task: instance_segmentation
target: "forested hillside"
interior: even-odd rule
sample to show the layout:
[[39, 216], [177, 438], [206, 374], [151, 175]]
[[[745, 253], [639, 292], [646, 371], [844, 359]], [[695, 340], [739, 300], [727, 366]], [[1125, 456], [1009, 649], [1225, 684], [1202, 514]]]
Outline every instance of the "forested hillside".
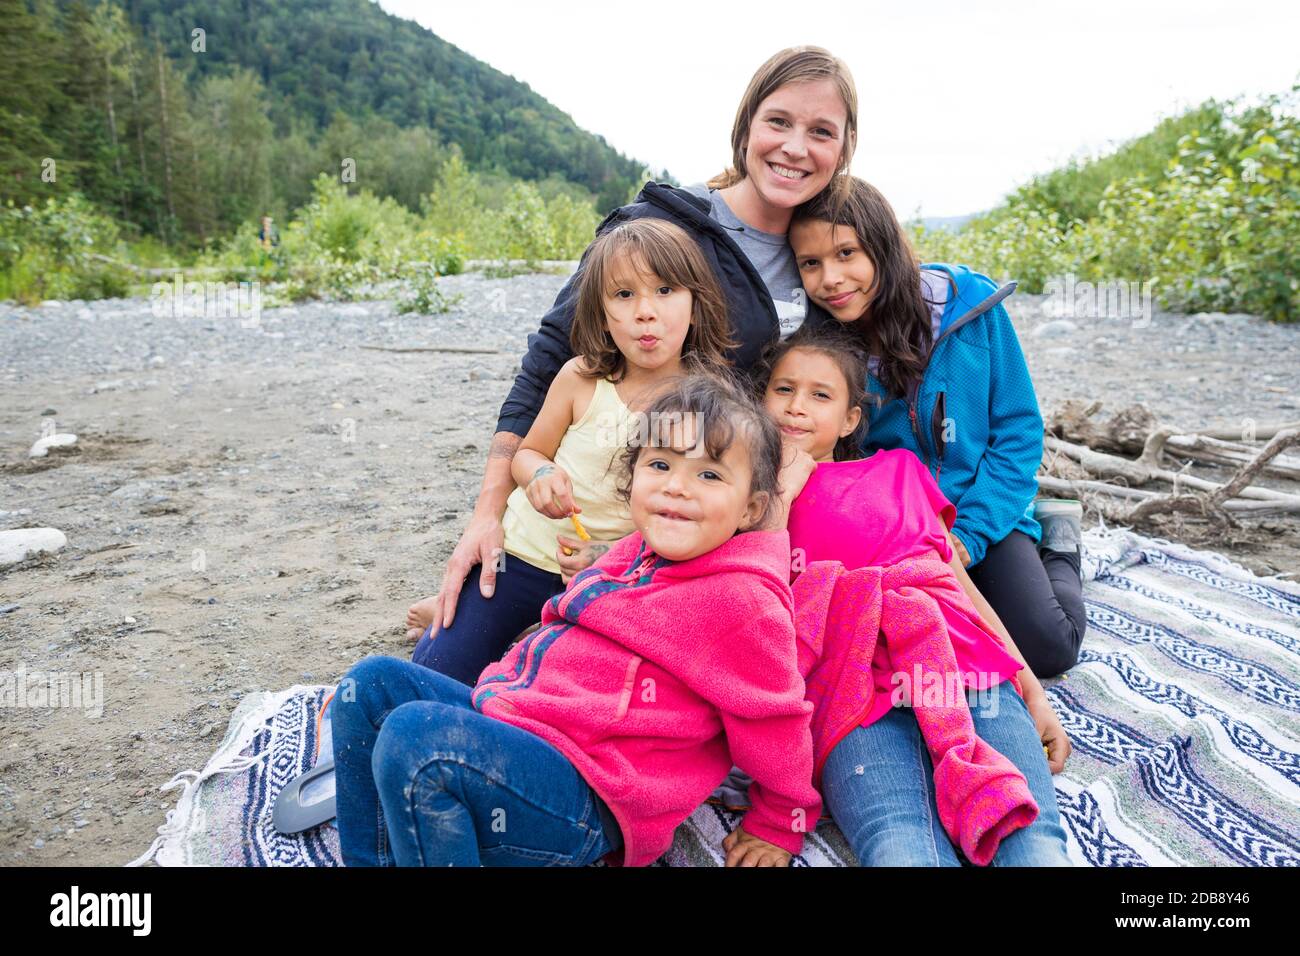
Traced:
[[641, 181], [641, 164], [620, 155], [528, 88], [441, 40], [415, 23], [390, 16], [369, 0], [281, 0], [269, 4], [240, 0], [129, 0], [125, 3], [42, 0], [0, 0], [0, 201], [23, 202], [78, 193], [112, 220], [171, 244], [200, 245], [266, 211], [283, 217], [309, 200], [318, 173], [340, 176], [343, 160], [353, 160], [352, 193], [364, 188], [416, 211], [452, 152], [459, 152], [470, 169], [505, 184], [518, 179], [537, 183], [545, 199], [562, 193], [603, 210], [622, 202]]

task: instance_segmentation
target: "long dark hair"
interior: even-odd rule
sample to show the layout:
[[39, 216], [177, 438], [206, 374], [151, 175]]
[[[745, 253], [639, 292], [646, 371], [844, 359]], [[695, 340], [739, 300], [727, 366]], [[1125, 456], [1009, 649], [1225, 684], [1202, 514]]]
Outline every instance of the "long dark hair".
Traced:
[[921, 280], [918, 259], [888, 200], [875, 187], [856, 177], [847, 177], [847, 183], [832, 182], [817, 196], [796, 208], [791, 222], [820, 221], [852, 228], [875, 269], [875, 276], [868, 300], [868, 311], [858, 319], [844, 324], [857, 333], [866, 352], [879, 358], [877, 377], [891, 396], [903, 397], [921, 380], [932, 343], [931, 310]]
[[846, 383], [849, 409], [857, 406], [862, 414], [854, 431], [839, 439], [833, 451], [834, 461], [856, 460], [863, 457], [862, 448], [869, 432], [866, 382], [868, 373], [867, 358], [862, 349], [860, 337], [851, 330], [835, 325], [814, 326], [805, 323], [789, 337], [769, 345], [763, 354], [756, 379], [760, 384], [758, 390], [760, 400], [778, 364], [791, 351], [800, 349], [825, 355], [833, 361], [844, 376]]

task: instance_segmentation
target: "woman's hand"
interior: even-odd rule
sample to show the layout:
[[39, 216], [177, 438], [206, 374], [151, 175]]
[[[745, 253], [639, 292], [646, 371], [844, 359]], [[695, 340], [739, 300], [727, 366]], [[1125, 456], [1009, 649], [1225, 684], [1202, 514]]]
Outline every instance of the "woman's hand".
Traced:
[[1026, 705], [1033, 720], [1040, 739], [1047, 748], [1048, 766], [1052, 774], [1061, 773], [1073, 748], [1069, 739], [1045, 694], [1040, 693], [1026, 700]]
[[722, 846], [727, 852], [725, 867], [784, 867], [789, 865], [791, 854], [783, 849], [749, 834], [739, 826], [723, 839]]
[[566, 472], [556, 464], [547, 463], [536, 469], [525, 489], [528, 500], [535, 510], [546, 517], [556, 519], [565, 518], [580, 511], [573, 500], [572, 483]]
[[491, 598], [494, 592], [498, 558], [503, 554], [504, 533], [499, 516], [488, 514], [473, 517], [460, 538], [447, 565], [435, 602], [432, 620], [435, 627], [449, 628], [452, 624], [460, 592], [471, 569], [476, 564], [481, 564], [479, 587], [484, 598]]
[[561, 568], [562, 581], [567, 586], [573, 577], [582, 570], [588, 567], [608, 551], [611, 546], [607, 543], [594, 541], [586, 541], [560, 534], [557, 539], [556, 559]]

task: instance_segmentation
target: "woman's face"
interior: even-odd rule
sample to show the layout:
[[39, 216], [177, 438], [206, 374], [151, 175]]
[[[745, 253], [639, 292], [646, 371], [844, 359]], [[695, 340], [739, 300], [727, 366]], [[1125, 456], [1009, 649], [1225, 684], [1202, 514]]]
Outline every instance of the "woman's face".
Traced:
[[855, 321], [865, 315], [871, 300], [876, 270], [852, 228], [819, 220], [805, 220], [791, 225], [789, 238], [804, 289], [809, 297], [841, 322]]
[[829, 183], [838, 166], [845, 143], [847, 110], [834, 82], [829, 79], [788, 83], [780, 87], [759, 104], [744, 144], [747, 177], [763, 201], [772, 206], [791, 208], [815, 196]]

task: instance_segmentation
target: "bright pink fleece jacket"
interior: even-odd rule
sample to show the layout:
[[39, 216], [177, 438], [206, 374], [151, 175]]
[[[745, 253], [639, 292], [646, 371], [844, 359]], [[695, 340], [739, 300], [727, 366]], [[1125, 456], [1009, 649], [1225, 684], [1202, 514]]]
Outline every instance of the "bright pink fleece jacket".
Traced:
[[796, 854], [802, 849], [804, 828], [816, 826], [822, 799], [812, 785], [813, 751], [810, 729], [811, 709], [799, 669], [789, 582], [790, 548], [788, 532], [755, 531], [738, 534], [710, 553], [679, 563], [655, 555], [636, 532], [621, 540], [544, 607], [541, 626], [481, 673], [472, 698], [479, 711], [536, 734], [561, 751], [610, 807], [623, 833], [622, 865], [648, 865], [670, 847], [674, 830], [710, 795], [735, 764], [752, 777], [751, 808], [742, 822], [746, 832]]
[[[951, 601], [965, 598], [950, 567], [939, 559], [909, 558], [895, 565], [848, 570], [838, 561], [812, 562], [793, 584], [801, 672], [806, 675], [808, 696], [815, 706], [812, 726], [817, 784], [829, 753], [871, 711], [876, 689], [871, 666], [879, 635], [883, 635], [895, 673], [921, 673], [923, 683], [937, 677], [936, 687], [945, 687], [947, 676], [959, 672], [943, 614], [935, 598], [944, 593]], [[934, 767], [934, 782], [941, 825], [972, 863], [988, 865], [1003, 838], [1033, 822], [1039, 811], [1024, 777], [1012, 762], [977, 736], [964, 693], [948, 699], [931, 700], [916, 687], [910, 702]]]

